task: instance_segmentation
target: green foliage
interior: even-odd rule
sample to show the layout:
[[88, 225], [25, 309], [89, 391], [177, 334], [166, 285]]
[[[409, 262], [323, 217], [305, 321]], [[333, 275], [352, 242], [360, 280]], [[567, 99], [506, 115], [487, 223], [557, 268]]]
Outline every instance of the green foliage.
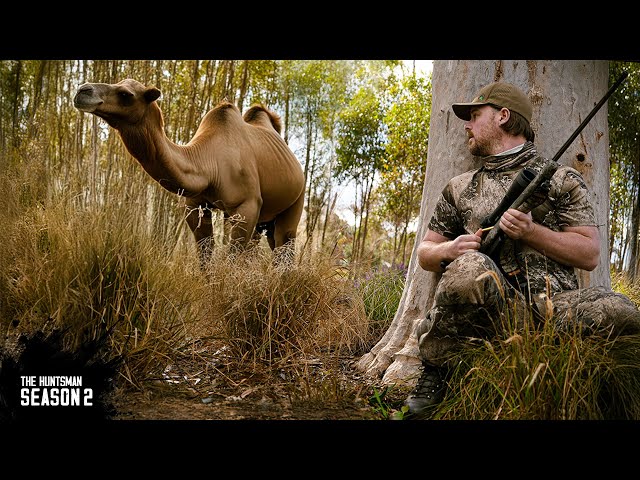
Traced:
[[377, 190], [383, 201], [375, 213], [387, 224], [392, 226], [394, 234], [394, 261], [408, 262], [406, 251], [411, 239], [410, 225], [418, 216], [420, 211], [428, 144], [428, 137], [431, 108], [431, 87], [429, 82], [421, 78], [407, 77], [393, 87], [390, 93], [392, 102], [385, 119], [389, 132], [386, 147], [387, 154], [384, 161]]
[[356, 62], [348, 61], [283, 61], [281, 65], [279, 84], [281, 111], [286, 113], [285, 126], [285, 140], [296, 139], [290, 144], [303, 164], [306, 181], [305, 215], [306, 219], [305, 229], [308, 241], [312, 240], [314, 233], [322, 224], [321, 213], [328, 208], [331, 201], [334, 180], [332, 170], [334, 130], [337, 116], [347, 103], [347, 92], [351, 83]]
[[340, 180], [352, 179], [358, 181], [363, 178], [372, 178], [382, 164], [384, 153], [385, 131], [382, 121], [384, 114], [383, 106], [373, 90], [368, 88], [362, 88], [353, 97], [348, 108], [340, 113], [338, 130], [337, 135], [338, 145], [336, 149], [337, 161], [336, 174]]
[[379, 268], [369, 272], [360, 277], [356, 282], [357, 289], [363, 300], [365, 312], [369, 321], [369, 329], [373, 338], [379, 338], [389, 327], [397, 311], [404, 289], [406, 278], [406, 268], [401, 265], [395, 265], [390, 268]]
[[390, 394], [393, 387], [386, 385], [382, 391], [379, 391], [374, 385], [372, 394], [369, 400], [369, 404], [373, 409], [375, 413], [385, 420], [404, 420], [408, 415], [408, 407], [403, 405], [400, 409], [396, 409], [392, 406], [395, 404], [395, 399], [387, 400], [387, 395]]
[[368, 228], [368, 219], [371, 208], [372, 194], [376, 177], [380, 170], [385, 154], [386, 126], [383, 122], [386, 108], [383, 101], [372, 87], [361, 87], [353, 96], [348, 107], [340, 112], [337, 129], [336, 164], [334, 172], [340, 182], [353, 180], [356, 192], [355, 210], [356, 224], [352, 261], [357, 262], [364, 254]]

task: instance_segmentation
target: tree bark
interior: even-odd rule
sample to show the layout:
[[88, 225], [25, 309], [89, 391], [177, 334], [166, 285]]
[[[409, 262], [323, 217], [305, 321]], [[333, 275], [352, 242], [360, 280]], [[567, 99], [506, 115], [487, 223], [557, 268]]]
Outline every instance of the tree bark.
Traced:
[[[432, 73], [432, 105], [428, 151], [419, 222], [403, 294], [393, 322], [381, 340], [357, 362], [357, 368], [370, 376], [381, 379], [384, 384], [414, 383], [420, 364], [415, 328], [431, 306], [439, 274], [423, 270], [416, 261], [416, 249], [423, 236], [441, 190], [452, 177], [481, 165], [479, 160], [469, 154], [462, 121], [455, 116], [451, 108], [452, 103], [470, 101], [484, 85], [496, 81], [505, 81], [519, 86], [530, 98], [534, 107], [532, 125], [536, 134], [535, 143], [540, 153], [550, 159], [567, 140], [606, 92], [608, 88], [608, 62], [604, 61], [446, 60], [434, 61]], [[610, 288], [608, 240], [609, 224], [609, 178], [607, 105], [605, 104], [563, 154], [558, 163], [572, 166], [582, 173], [589, 188], [601, 239], [601, 262], [593, 272], [578, 271], [581, 286], [598, 285]]]

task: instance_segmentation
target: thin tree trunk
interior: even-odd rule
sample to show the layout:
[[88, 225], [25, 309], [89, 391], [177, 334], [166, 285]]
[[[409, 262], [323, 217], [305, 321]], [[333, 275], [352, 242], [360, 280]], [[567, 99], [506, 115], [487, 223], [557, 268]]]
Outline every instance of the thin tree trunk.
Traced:
[[634, 198], [632, 210], [631, 220], [628, 237], [630, 257], [628, 266], [629, 270], [629, 279], [634, 282], [638, 275], [638, 256], [639, 240], [638, 238], [640, 226], [640, 192], [638, 192], [638, 187], [640, 180], [640, 149], [637, 149], [635, 166], [634, 171], [634, 188], [631, 190]]
[[198, 92], [199, 62], [197, 59], [193, 64], [191, 83], [191, 98], [189, 102], [189, 107], [188, 114], [184, 131], [184, 140], [187, 141], [191, 139], [196, 130], [198, 121], [196, 118], [196, 111], [195, 113]]
[[312, 112], [308, 111], [306, 117], [306, 129], [305, 162], [304, 174], [307, 185], [306, 189], [307, 193], [307, 197], [305, 201], [306, 221], [305, 229], [306, 233], [306, 240], [305, 245], [312, 241], [313, 232], [315, 228], [316, 219], [318, 214], [312, 201], [316, 192], [316, 187], [314, 180], [316, 176], [315, 172], [317, 165], [316, 156], [312, 155], [313, 147], [315, 143], [316, 130], [314, 125]]
[[364, 196], [362, 204], [362, 217], [360, 217], [364, 219], [364, 224], [361, 230], [360, 241], [360, 247], [359, 258], [364, 258], [365, 254], [365, 250], [366, 238], [368, 234], [368, 224], [370, 207], [370, 203], [373, 187], [374, 178], [372, 177], [366, 179], [365, 190]]
[[21, 61], [17, 61], [15, 73], [15, 86], [13, 102], [12, 123], [12, 146], [17, 148], [20, 144], [19, 139], [19, 120], [20, 116], [19, 113], [20, 97], [21, 81], [22, 63]]
[[326, 206], [325, 217], [323, 225], [321, 241], [321, 246], [324, 247], [326, 239], [326, 232], [330, 221], [331, 215], [334, 212], [337, 201], [338, 195], [336, 192], [331, 200], [331, 190], [329, 190], [328, 195], [330, 200]]
[[[168, 82], [169, 86], [168, 92], [163, 92], [162, 101], [163, 115], [165, 119], [165, 128], [167, 128], [169, 136], [173, 141], [177, 141], [178, 137], [178, 123], [172, 116], [172, 110], [174, 91], [174, 86], [175, 82]], [[178, 62], [174, 61], [170, 63], [172, 64], [171, 78], [175, 78], [177, 69]]]
[[229, 102], [234, 103], [235, 101], [235, 90], [233, 86], [234, 82], [235, 66], [235, 61], [230, 59], [227, 63], [228, 67], [227, 71], [225, 89], [225, 96]]
[[203, 112], [207, 112], [213, 108], [213, 101], [215, 100], [217, 104], [217, 99], [213, 99], [212, 91], [214, 91], [215, 73], [216, 67], [215, 69], [216, 61], [214, 60], [208, 60], [207, 63], [206, 76], [203, 85], [202, 95], [205, 100]]
[[242, 72], [242, 78], [240, 88], [238, 103], [238, 108], [243, 112], [243, 107], [246, 94], [248, 88], [249, 68], [248, 70], [249, 60], [245, 60], [243, 63]]
[[[357, 265], [359, 260], [359, 245], [363, 219], [362, 218], [362, 210], [360, 206], [362, 202], [358, 198], [358, 193], [359, 189], [364, 190], [364, 186], [360, 185], [360, 183], [356, 183], [355, 188], [354, 205], [353, 203], [354, 213], [354, 233], [352, 243], [352, 256], [351, 260], [353, 264]], [[360, 197], [364, 196], [364, 191], [363, 191]]]

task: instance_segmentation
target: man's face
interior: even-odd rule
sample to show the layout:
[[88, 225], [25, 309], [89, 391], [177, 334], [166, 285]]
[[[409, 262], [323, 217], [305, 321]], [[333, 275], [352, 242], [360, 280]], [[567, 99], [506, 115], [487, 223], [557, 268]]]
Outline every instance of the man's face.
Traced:
[[474, 107], [470, 110], [470, 120], [465, 122], [464, 127], [468, 137], [468, 146], [471, 154], [477, 156], [486, 156], [500, 153], [501, 145], [501, 138], [504, 133], [500, 126], [500, 122], [501, 116], [500, 111], [489, 105], [482, 105], [484, 106]]

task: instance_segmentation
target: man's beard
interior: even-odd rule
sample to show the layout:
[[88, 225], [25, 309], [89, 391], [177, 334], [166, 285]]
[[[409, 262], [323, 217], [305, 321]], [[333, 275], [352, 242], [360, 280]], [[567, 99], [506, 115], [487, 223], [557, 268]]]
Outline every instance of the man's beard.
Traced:
[[475, 141], [470, 147], [470, 153], [475, 156], [483, 157], [491, 155], [493, 151], [492, 147], [491, 142], [479, 142], [477, 138], [474, 137]]
[[484, 132], [482, 140], [474, 135], [473, 137], [475, 141], [473, 143], [469, 148], [471, 154], [475, 156], [484, 157], [492, 155], [499, 153], [499, 146], [496, 141], [498, 133], [493, 134], [493, 132]]

